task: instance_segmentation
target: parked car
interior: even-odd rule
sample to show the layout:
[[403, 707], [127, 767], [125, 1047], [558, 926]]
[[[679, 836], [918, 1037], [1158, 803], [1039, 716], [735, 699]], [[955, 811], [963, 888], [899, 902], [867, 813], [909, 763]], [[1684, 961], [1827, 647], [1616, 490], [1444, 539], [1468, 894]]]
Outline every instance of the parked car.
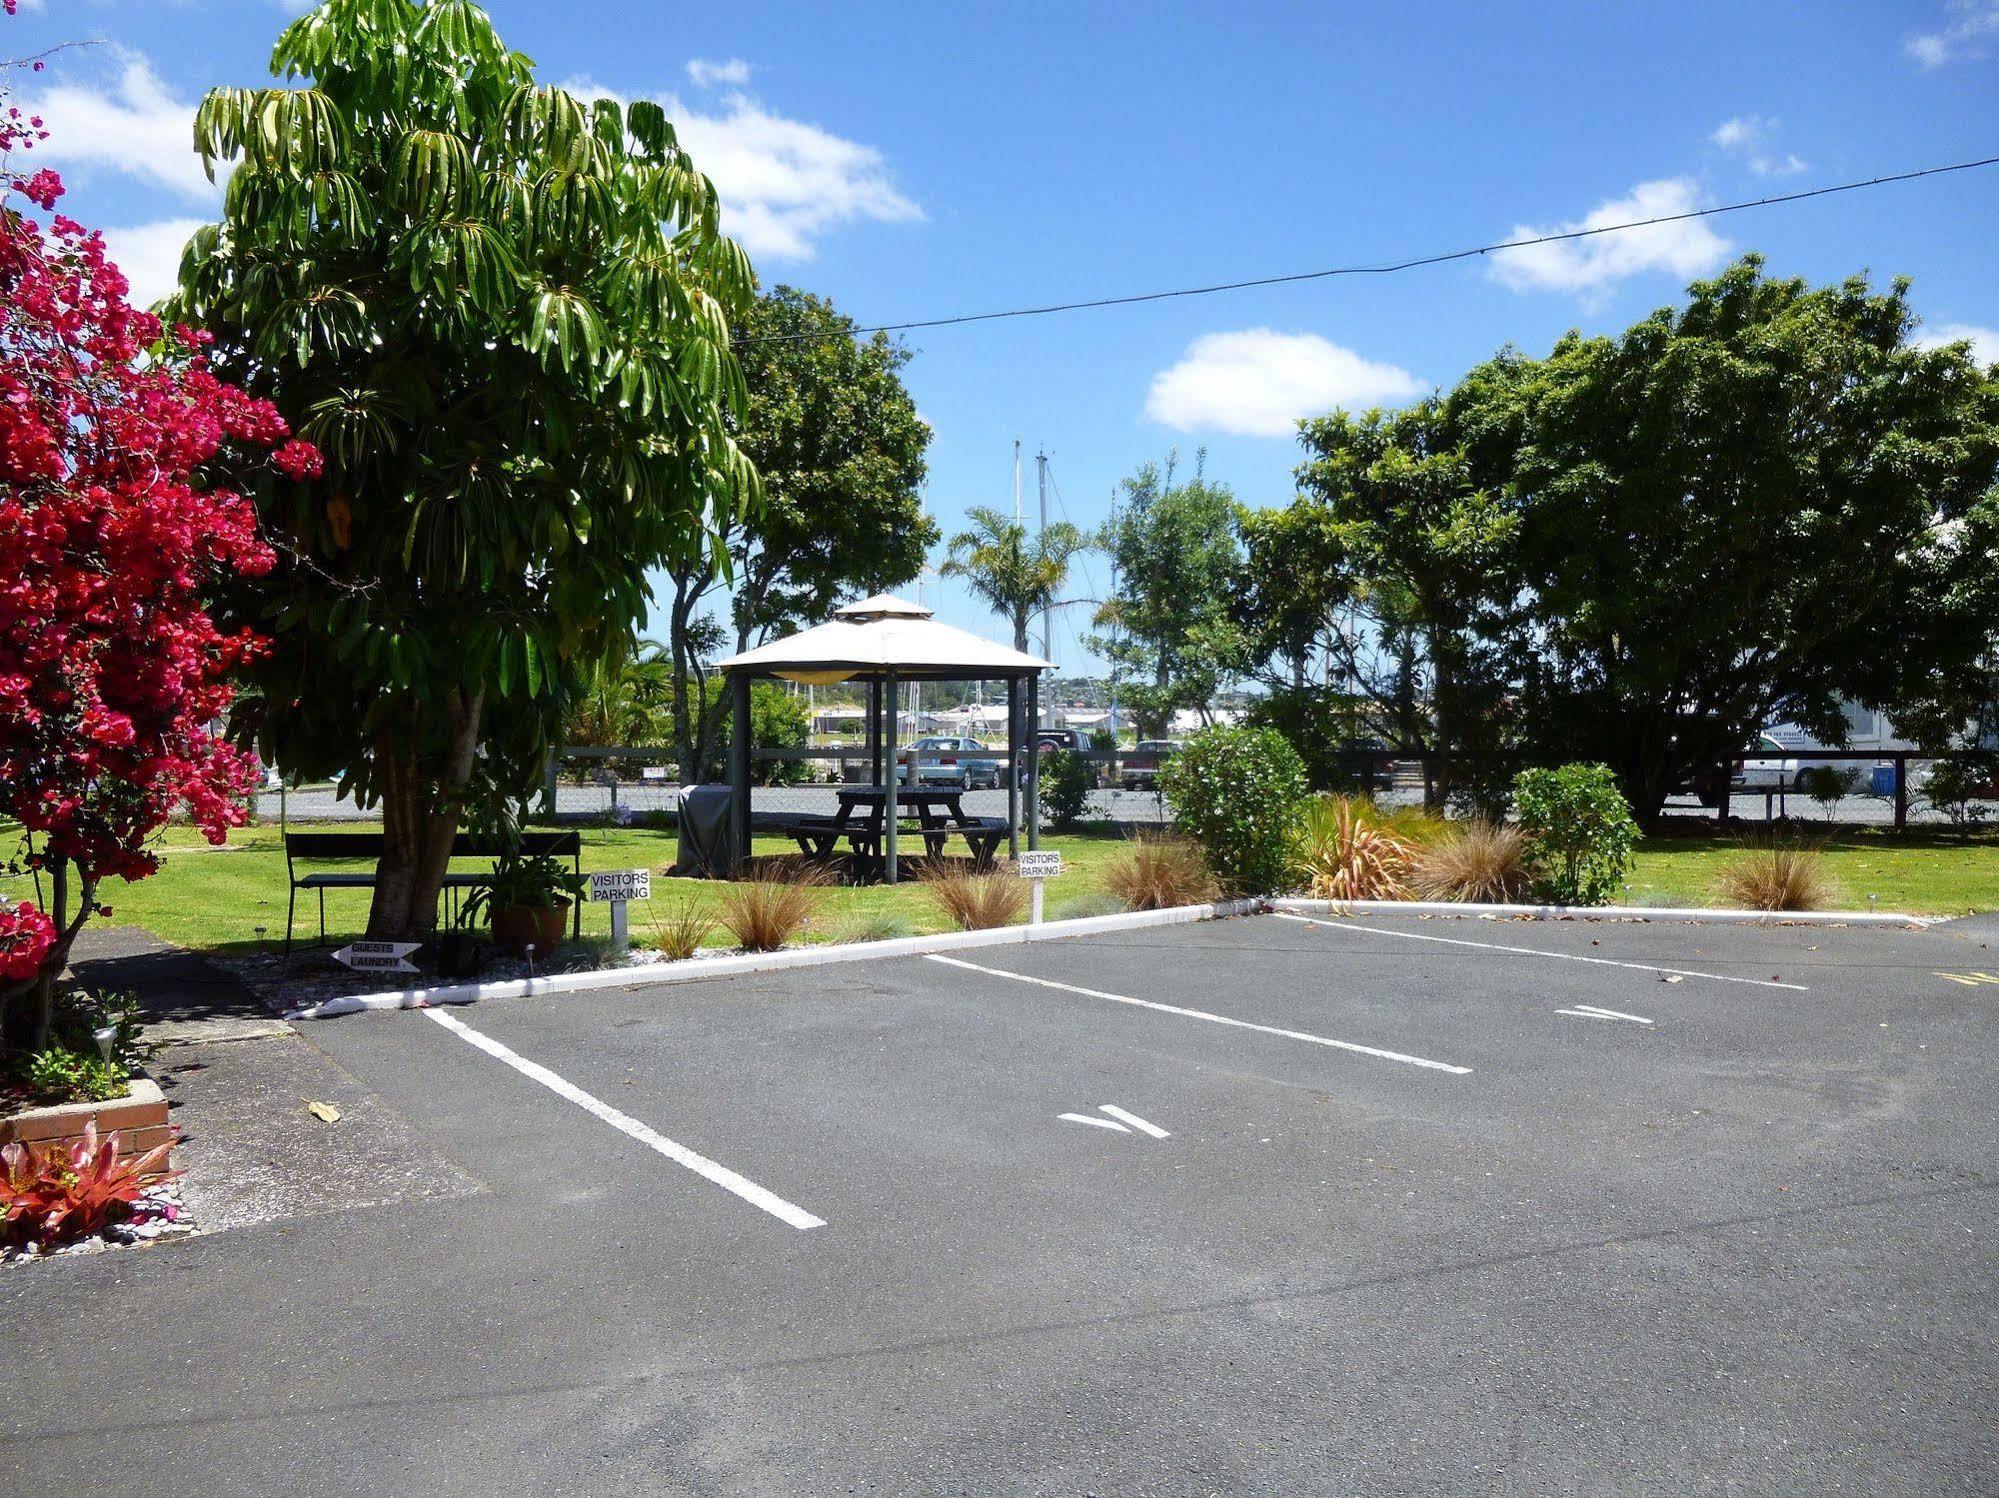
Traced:
[[1793, 787], [1800, 768], [1799, 761], [1787, 754], [1785, 745], [1767, 733], [1758, 735], [1756, 756], [1736, 760], [1731, 775], [1731, 786], [1736, 789], [1757, 790], [1787, 790]]
[[1124, 788], [1131, 791], [1156, 788], [1160, 768], [1164, 761], [1183, 748], [1183, 741], [1170, 739], [1150, 739], [1137, 741], [1132, 754], [1121, 762], [1119, 778]]
[[981, 785], [999, 786], [1003, 772], [1003, 760], [990, 752], [980, 741], [967, 737], [945, 735], [919, 738], [906, 748], [898, 751], [896, 771], [898, 783], [910, 783], [912, 756], [915, 761], [914, 784], [919, 785], [938, 785], [969, 789]]
[[1088, 748], [1087, 740], [1079, 730], [1068, 728], [1041, 728], [1036, 731], [1036, 751], [1044, 753], [1057, 750], [1082, 751]]

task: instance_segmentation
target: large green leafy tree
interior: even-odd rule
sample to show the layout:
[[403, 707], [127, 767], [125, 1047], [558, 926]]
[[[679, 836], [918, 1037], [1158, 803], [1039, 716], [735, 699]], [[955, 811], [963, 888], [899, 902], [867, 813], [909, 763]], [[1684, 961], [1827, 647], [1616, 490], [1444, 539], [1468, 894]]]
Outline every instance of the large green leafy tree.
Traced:
[[746, 258], [718, 229], [716, 197], [655, 103], [586, 102], [535, 81], [530, 60], [504, 47], [482, 10], [464, 0], [329, 0], [285, 29], [271, 61], [282, 87], [214, 90], [198, 109], [194, 140], [207, 163], [233, 162], [222, 221], [194, 236], [171, 313], [214, 331], [218, 366], [278, 408], [327, 455], [323, 479], [289, 487], [262, 515], [281, 564], [249, 608], [275, 645], [257, 669], [261, 708], [245, 722], [267, 757], [299, 775], [337, 775], [344, 792], [381, 807], [386, 840], [368, 925], [373, 936], [404, 936], [430, 929], [452, 837], [469, 811], [496, 814], [534, 785], [567, 701], [595, 661], [620, 660], [647, 608], [646, 569], [720, 557], [716, 519], [753, 500], [757, 479], [727, 427], [745, 399], [728, 327], [754, 289]]
[[1115, 592], [1096, 611], [1090, 647], [1110, 662], [1121, 678], [1121, 701], [1129, 706], [1144, 736], [1163, 732], [1174, 711], [1187, 707], [1205, 712], [1240, 658], [1240, 635], [1229, 611], [1241, 555], [1236, 532], [1237, 507], [1228, 487], [1205, 479], [1203, 453], [1190, 480], [1176, 483], [1173, 458], [1163, 466], [1147, 463], [1123, 483], [1123, 504], [1104, 528], [1100, 544], [1110, 555], [1118, 577]]
[[[1310, 456], [1297, 472], [1300, 494], [1283, 525], [1252, 532], [1252, 550], [1277, 546], [1280, 554], [1254, 569], [1257, 575], [1276, 573], [1278, 559], [1295, 563], [1272, 595], [1281, 605], [1289, 595], [1347, 597], [1365, 611], [1365, 627], [1331, 637], [1345, 676], [1375, 707], [1374, 719], [1399, 743], [1433, 753], [1431, 792], [1446, 796], [1456, 776], [1455, 753], [1462, 748], [1491, 749], [1504, 685], [1498, 658], [1488, 643], [1503, 613], [1518, 522], [1492, 484], [1485, 483], [1448, 402], [1428, 399], [1401, 411], [1340, 412], [1305, 423], [1300, 436]], [[1299, 537], [1314, 544], [1327, 569], [1316, 573]], [[1291, 540], [1289, 559], [1279, 543]]]
[[737, 347], [749, 400], [737, 437], [764, 481], [764, 503], [731, 538], [736, 573], [731, 612], [741, 650], [769, 634], [823, 619], [841, 595], [871, 594], [903, 585], [917, 577], [940, 533], [923, 508], [921, 493], [930, 433], [900, 375], [910, 351], [884, 334], [860, 338], [852, 321], [820, 297], [781, 285], [758, 299], [738, 328]]
[[720, 576], [697, 555], [668, 570], [667, 633], [678, 694], [673, 723], [677, 759], [688, 780], [707, 774], [724, 736], [723, 697], [707, 690], [707, 658], [722, 642], [712, 626], [722, 587], [731, 589], [728, 608], [738, 650], [749, 649], [767, 636], [822, 620], [840, 598], [893, 589], [917, 577], [940, 534], [921, 503], [929, 432], [900, 376], [910, 352], [883, 334], [860, 339], [853, 322], [822, 298], [783, 285], [757, 299], [734, 330], [748, 401], [734, 432], [764, 484], [764, 502], [751, 512], [722, 519], [731, 572]]
[[952, 536], [939, 575], [961, 579], [971, 593], [1011, 625], [1014, 649], [1027, 652], [1031, 622], [1055, 606], [1074, 557], [1089, 548], [1089, 541], [1074, 525], [1061, 521], [1032, 536], [1024, 525], [989, 507], [980, 506], [967, 509], [968, 528]]
[[1614, 338], [1567, 335], [1545, 361], [1501, 360], [1467, 382], [1465, 422], [1511, 449], [1510, 502], [1519, 515], [1518, 557], [1533, 620], [1513, 641], [1531, 741], [1546, 755], [1610, 762], [1640, 815], [1651, 815], [1688, 770], [1734, 757], [1766, 720], [1795, 718], [1831, 744], [1843, 741], [1842, 696], [1892, 712], [1905, 731], [1936, 738], [1972, 718], [1999, 620], [1999, 371], [1979, 369], [1966, 346], [1915, 348], [1905, 285], [1877, 293], [1859, 276], [1826, 288], [1771, 277], [1750, 257]]

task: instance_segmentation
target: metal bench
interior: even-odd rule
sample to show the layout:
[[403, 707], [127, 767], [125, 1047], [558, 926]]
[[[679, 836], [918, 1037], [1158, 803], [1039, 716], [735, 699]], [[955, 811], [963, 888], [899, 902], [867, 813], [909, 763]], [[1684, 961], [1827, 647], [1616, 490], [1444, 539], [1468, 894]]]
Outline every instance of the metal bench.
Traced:
[[[377, 882], [375, 872], [311, 872], [301, 875], [297, 866], [300, 862], [379, 860], [386, 847], [386, 836], [380, 832], [285, 833], [284, 840], [289, 886], [285, 954], [291, 953], [297, 891], [303, 889], [318, 892], [320, 945], [326, 944], [325, 893], [328, 889], [372, 889]], [[557, 832], [523, 832], [515, 843], [461, 832], [454, 837], [450, 858], [497, 857], [509, 851], [531, 856], [569, 857], [579, 876], [581, 839], [577, 831]], [[455, 901], [459, 891], [482, 888], [491, 882], [490, 873], [446, 873], [441, 890]], [[581, 903], [574, 908], [574, 934], [580, 937]]]

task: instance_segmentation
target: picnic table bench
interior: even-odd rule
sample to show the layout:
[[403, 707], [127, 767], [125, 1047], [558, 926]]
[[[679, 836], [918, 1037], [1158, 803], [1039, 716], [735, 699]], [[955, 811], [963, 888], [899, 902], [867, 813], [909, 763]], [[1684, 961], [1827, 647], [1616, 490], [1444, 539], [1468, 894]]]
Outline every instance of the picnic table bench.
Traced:
[[[285, 954], [290, 955], [297, 892], [302, 889], [318, 892], [321, 946], [326, 943], [325, 892], [329, 889], [373, 888], [377, 880], [374, 871], [299, 873], [298, 863], [379, 859], [386, 847], [386, 836], [378, 832], [286, 832], [284, 840], [289, 885]], [[495, 857], [510, 851], [530, 856], [569, 857], [580, 876], [580, 834], [575, 831], [523, 833], [513, 842], [461, 832], [454, 837], [450, 858]], [[490, 885], [490, 872], [446, 872], [441, 892], [455, 903], [460, 892]], [[574, 909], [574, 933], [580, 937], [581, 904]]]
[[[887, 795], [885, 787], [853, 785], [838, 788], [838, 814], [762, 814], [753, 819], [754, 826], [792, 838], [806, 857], [828, 857], [843, 837], [859, 859], [880, 860], [885, 834]], [[1004, 818], [969, 816], [962, 808], [963, 791], [946, 787], [902, 787], [896, 792], [898, 821], [913, 817], [928, 857], [940, 857], [950, 836], [964, 838], [977, 866], [990, 865], [1010, 830]]]

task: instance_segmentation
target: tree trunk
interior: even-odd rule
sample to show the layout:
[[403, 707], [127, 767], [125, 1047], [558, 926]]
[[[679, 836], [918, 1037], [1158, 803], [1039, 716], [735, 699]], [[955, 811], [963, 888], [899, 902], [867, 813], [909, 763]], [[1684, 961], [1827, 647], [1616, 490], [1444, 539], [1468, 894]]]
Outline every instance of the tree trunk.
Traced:
[[449, 718], [449, 739], [443, 762], [433, 775], [412, 757], [390, 747], [386, 731], [378, 740], [385, 847], [378, 864], [366, 936], [376, 940], [421, 940], [436, 930], [438, 899], [460, 821], [463, 793], [469, 781], [478, 739], [484, 692], [474, 694], [469, 701], [457, 689], [447, 694], [444, 706]]
[[59, 858], [49, 865], [52, 898], [47, 912], [56, 929], [56, 938], [43, 959], [39, 974], [6, 997], [4, 1016], [4, 1043], [8, 1047], [30, 1052], [45, 1049], [51, 1036], [56, 982], [65, 970], [76, 936], [95, 907], [96, 880], [82, 880], [75, 912], [72, 916], [69, 901], [69, 863]]

